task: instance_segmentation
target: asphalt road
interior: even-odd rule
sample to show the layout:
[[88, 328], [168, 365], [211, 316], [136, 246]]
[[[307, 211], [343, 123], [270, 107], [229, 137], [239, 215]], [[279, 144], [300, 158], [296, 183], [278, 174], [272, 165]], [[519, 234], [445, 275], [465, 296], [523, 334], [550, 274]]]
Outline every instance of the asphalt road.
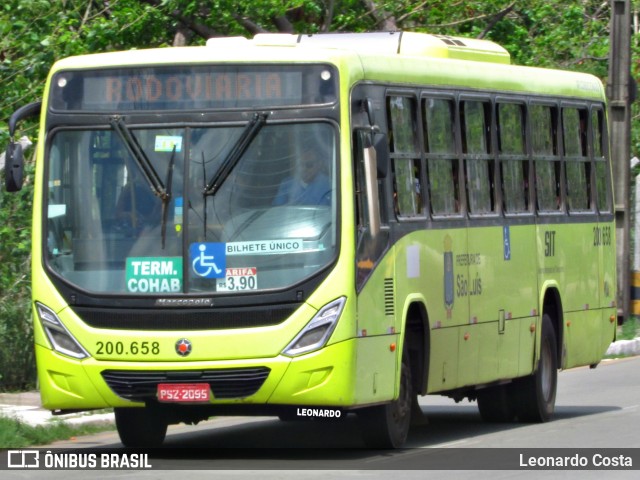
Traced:
[[[489, 424], [481, 420], [475, 403], [463, 402], [459, 404], [442, 397], [423, 397], [420, 404], [429, 422], [412, 429], [406, 448], [396, 451], [371, 451], [363, 448], [355, 418], [336, 423], [318, 422], [284, 422], [271, 418], [219, 418], [194, 426], [171, 426], [165, 443], [167, 449], [150, 452], [148, 461], [155, 468], [145, 471], [102, 471], [99, 476], [107, 478], [174, 478], [178, 475], [188, 478], [324, 478], [328, 475], [333, 478], [473, 478], [637, 478], [640, 467], [640, 357], [603, 362], [597, 369], [579, 368], [560, 373], [554, 421], [543, 424]], [[565, 449], [570, 450], [543, 450], [544, 455], [577, 455], [588, 457], [590, 467], [593, 455], [602, 453], [606, 456], [631, 455], [635, 471], [606, 471], [566, 469], [561, 471], [542, 471], [520, 466], [522, 453], [526, 464], [533, 451], [534, 460], [537, 454], [532, 448]], [[123, 450], [116, 434], [108, 432], [51, 445], [50, 448], [72, 448], [76, 451], [94, 448]], [[82, 472], [38, 472], [31, 475], [48, 474], [46, 479], [67, 479]], [[460, 468], [454, 472], [438, 469]], [[86, 472], [76, 478], [86, 478]], [[6, 478], [26, 478], [22, 475]]]

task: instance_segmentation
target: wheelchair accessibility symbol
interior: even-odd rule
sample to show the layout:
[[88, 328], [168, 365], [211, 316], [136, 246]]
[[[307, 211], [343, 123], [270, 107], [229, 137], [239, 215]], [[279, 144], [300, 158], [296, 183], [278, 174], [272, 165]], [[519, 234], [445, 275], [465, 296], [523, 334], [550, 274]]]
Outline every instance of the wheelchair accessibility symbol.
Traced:
[[224, 278], [226, 273], [226, 255], [224, 243], [195, 243], [190, 245], [190, 254], [192, 261], [192, 269], [195, 274], [204, 278]]

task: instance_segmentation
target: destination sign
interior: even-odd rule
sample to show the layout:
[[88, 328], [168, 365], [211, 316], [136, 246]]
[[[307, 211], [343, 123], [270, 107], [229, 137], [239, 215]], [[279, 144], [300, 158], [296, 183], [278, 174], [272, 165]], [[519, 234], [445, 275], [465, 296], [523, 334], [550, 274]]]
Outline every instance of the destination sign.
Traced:
[[51, 106], [53, 110], [113, 112], [147, 110], [178, 110], [191, 109], [198, 110], [288, 106], [332, 103], [336, 100], [337, 76], [332, 68], [326, 65], [228, 66], [199, 66], [127, 68], [64, 72], [56, 73], [52, 83]]

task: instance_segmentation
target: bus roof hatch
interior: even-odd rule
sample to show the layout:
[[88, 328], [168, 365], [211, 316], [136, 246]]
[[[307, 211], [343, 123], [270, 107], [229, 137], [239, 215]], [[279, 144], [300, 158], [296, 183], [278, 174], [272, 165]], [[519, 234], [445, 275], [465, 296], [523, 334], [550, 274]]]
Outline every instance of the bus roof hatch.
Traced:
[[302, 33], [297, 40], [299, 44], [322, 48], [332, 48], [350, 50], [364, 53], [387, 54], [394, 54], [414, 56], [422, 56], [510, 64], [510, 55], [504, 48], [493, 42], [485, 40], [410, 32], [373, 32], [369, 33], [336, 33], [307, 35]]
[[371, 32], [369, 33], [331, 33], [309, 34], [279, 34], [274, 33], [258, 34], [251, 39], [240, 37], [228, 37], [212, 38], [207, 41], [207, 46], [224, 49], [233, 48], [245, 48], [249, 46], [262, 47], [304, 47], [346, 50], [360, 53], [417, 56], [510, 64], [510, 55], [503, 47], [491, 41], [469, 38], [411, 32]]

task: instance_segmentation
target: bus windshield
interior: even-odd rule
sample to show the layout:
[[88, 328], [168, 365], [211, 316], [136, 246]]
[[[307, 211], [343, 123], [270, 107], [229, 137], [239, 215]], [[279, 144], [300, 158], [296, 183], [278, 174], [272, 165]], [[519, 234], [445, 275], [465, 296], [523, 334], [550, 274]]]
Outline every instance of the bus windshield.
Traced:
[[94, 293], [144, 295], [257, 291], [290, 287], [317, 273], [334, 260], [336, 252], [336, 154], [336, 129], [328, 122], [267, 124], [263, 120], [260, 125], [160, 126], [151, 128], [112, 122], [111, 128], [89, 129], [58, 129], [53, 132], [49, 150], [46, 215], [46, 262], [54, 273], [77, 288]]

